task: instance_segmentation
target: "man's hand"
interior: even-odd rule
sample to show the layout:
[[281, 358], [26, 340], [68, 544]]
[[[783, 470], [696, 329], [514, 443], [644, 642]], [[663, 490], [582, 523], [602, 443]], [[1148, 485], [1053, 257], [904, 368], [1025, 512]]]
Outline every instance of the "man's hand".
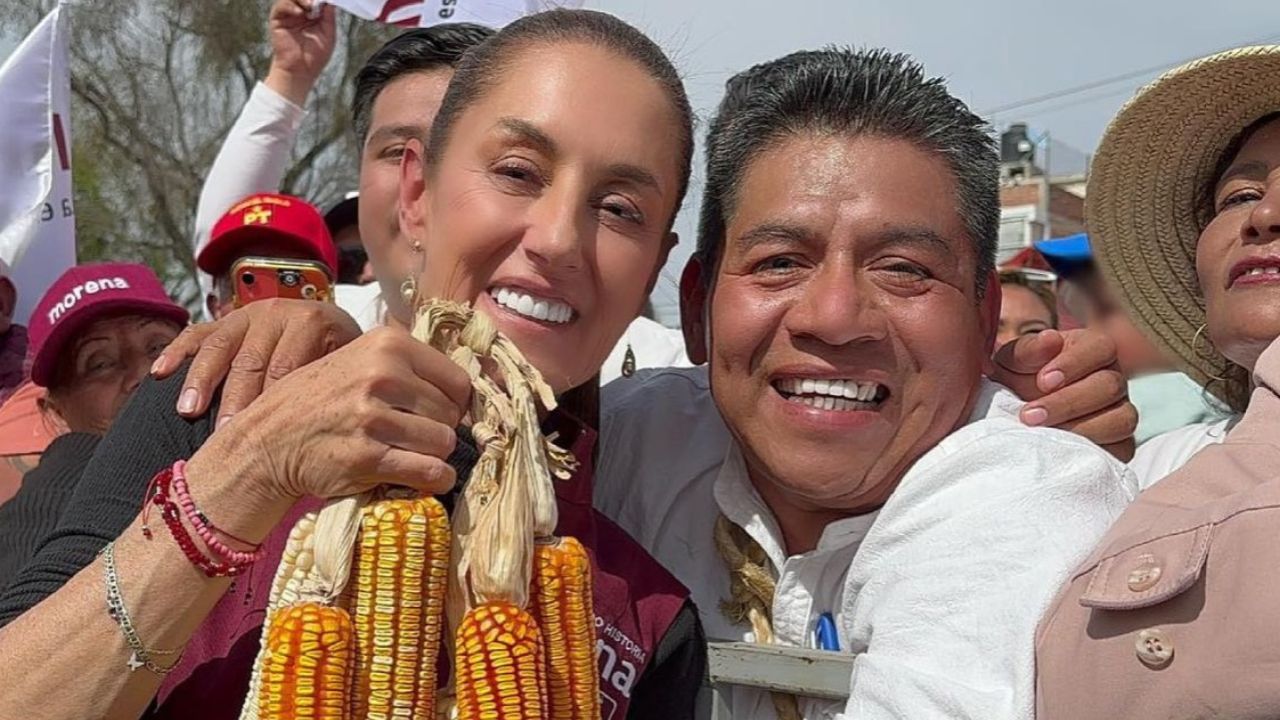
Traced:
[[996, 353], [989, 374], [991, 379], [1008, 387], [1028, 402], [1021, 412], [1021, 419], [1028, 425], [1050, 426], [1076, 433], [1102, 446], [1123, 462], [1131, 459], [1134, 451], [1133, 436], [1138, 420], [1136, 408], [1128, 401], [1126, 379], [1117, 366], [1115, 345], [1106, 335], [1096, 330], [1082, 329], [1069, 331], [1049, 330], [1009, 342]]
[[312, 8], [316, 0], [276, 0], [269, 15], [269, 31], [272, 48], [271, 66], [264, 84], [298, 106], [304, 105], [308, 95], [332, 56], [336, 41], [336, 25], [335, 8], [331, 5], [323, 6], [318, 17], [312, 17]]
[[270, 299], [252, 303], [215, 322], [191, 325], [163, 351], [152, 367], [151, 374], [161, 379], [171, 374], [188, 358], [193, 358], [177, 408], [184, 417], [196, 417], [207, 411], [215, 389], [223, 384], [217, 427], [246, 407], [276, 381], [298, 368], [330, 353], [361, 335], [360, 328], [352, 318], [335, 305], [311, 300]]

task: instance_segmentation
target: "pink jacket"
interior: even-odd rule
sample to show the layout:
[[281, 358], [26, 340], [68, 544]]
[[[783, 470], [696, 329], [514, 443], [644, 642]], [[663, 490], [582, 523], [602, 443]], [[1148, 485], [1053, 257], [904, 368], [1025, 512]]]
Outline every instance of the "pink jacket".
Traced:
[[1261, 356], [1254, 373], [1256, 386], [1245, 415], [1222, 444], [1201, 450], [1189, 463], [1145, 492], [1130, 506], [1052, 605], [1037, 635], [1037, 718], [1091, 719], [1280, 718], [1280, 339]]

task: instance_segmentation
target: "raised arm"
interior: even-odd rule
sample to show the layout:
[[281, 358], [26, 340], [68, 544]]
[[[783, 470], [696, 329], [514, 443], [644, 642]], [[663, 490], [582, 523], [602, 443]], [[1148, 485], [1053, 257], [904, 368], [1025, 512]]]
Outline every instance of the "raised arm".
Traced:
[[[311, 0], [276, 0], [270, 13], [269, 28], [272, 46], [272, 62], [266, 79], [256, 85], [236, 122], [232, 127], [210, 169], [198, 201], [194, 232], [195, 252], [199, 251], [207, 241], [217, 219], [235, 202], [254, 192], [277, 192], [285, 172], [298, 130], [305, 115], [304, 107], [306, 99], [331, 56], [335, 42], [335, 7], [325, 6], [318, 18], [310, 18]], [[211, 278], [200, 272], [201, 287], [207, 294]]]

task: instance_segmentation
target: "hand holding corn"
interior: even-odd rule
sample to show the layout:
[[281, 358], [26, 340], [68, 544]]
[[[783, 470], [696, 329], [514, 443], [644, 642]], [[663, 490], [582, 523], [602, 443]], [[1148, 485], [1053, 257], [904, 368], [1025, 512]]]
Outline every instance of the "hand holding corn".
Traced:
[[[574, 463], [570, 455], [550, 444], [539, 432], [539, 410], [555, 407], [549, 387], [487, 319], [463, 306], [432, 301], [420, 312], [415, 337], [440, 349], [465, 372], [473, 391], [468, 412], [483, 452], [450, 520], [436, 500], [383, 489], [329, 505], [316, 517], [303, 519], [295, 529], [275, 579], [263, 644], [242, 718], [433, 719], [440, 713], [464, 720], [595, 720], [599, 713], [590, 559], [575, 539], [553, 537], [556, 515], [552, 476], [565, 477]], [[441, 690], [437, 670], [441, 645], [453, 648], [451, 683]], [[496, 365], [498, 381], [488, 374]]]
[[305, 496], [335, 498], [358, 494], [385, 483], [407, 486], [430, 495], [450, 491], [455, 481], [454, 471], [445, 461], [456, 443], [454, 430], [470, 403], [470, 378], [443, 353], [415, 340], [403, 330], [385, 328], [374, 331], [275, 382], [232, 422], [253, 432], [217, 433], [210, 439], [211, 451], [221, 462], [231, 463], [244, 480], [245, 490], [269, 502]]

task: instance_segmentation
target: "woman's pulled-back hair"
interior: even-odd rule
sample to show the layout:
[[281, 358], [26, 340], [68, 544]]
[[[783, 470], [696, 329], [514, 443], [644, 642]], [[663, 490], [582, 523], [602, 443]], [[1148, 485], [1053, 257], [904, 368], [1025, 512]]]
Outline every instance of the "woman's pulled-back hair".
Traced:
[[946, 160], [957, 185], [956, 208], [976, 249], [979, 295], [993, 266], [999, 225], [998, 156], [989, 126], [949, 92], [940, 78], [926, 78], [922, 66], [905, 55], [882, 50], [829, 49], [794, 53], [746, 70], [728, 81], [725, 95], [707, 136], [707, 169], [697, 248], [707, 286], [713, 282], [723, 249], [728, 221], [735, 211], [741, 182], [752, 159], [786, 138], [802, 134], [871, 136], [907, 141]]
[[679, 209], [687, 189], [693, 152], [693, 113], [679, 74], [660, 47], [640, 31], [612, 15], [590, 10], [556, 9], [530, 15], [515, 21], [465, 54], [450, 83], [432, 127], [428, 144], [427, 163], [433, 163], [440, 155], [429, 148], [444, 148], [459, 117], [496, 83], [521, 51], [535, 44], [570, 43], [588, 44], [609, 50], [640, 65], [665, 89], [678, 120], [681, 149], [678, 172], [680, 183], [674, 208]]

